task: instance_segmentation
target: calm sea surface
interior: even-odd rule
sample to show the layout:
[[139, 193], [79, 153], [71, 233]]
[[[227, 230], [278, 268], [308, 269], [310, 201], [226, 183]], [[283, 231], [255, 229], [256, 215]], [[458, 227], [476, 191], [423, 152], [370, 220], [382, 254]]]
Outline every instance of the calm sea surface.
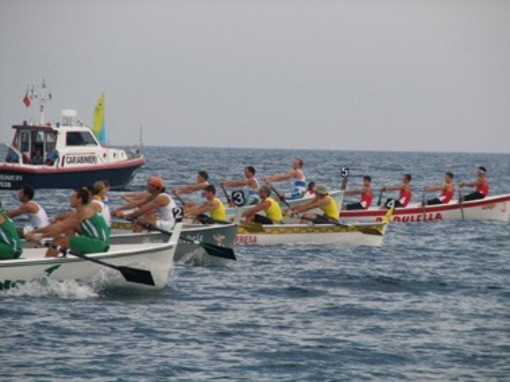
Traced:
[[[223, 267], [194, 266], [183, 264], [176, 266], [166, 289], [156, 293], [135, 294], [127, 290], [106, 291], [75, 282], [33, 282], [9, 291], [0, 291], [0, 381], [40, 380], [110, 380], [114, 381], [217, 380], [510, 380], [510, 224], [497, 222], [458, 222], [392, 224], [381, 248], [360, 248], [348, 250], [311, 246], [236, 249], [238, 261]], [[261, 176], [288, 170], [293, 156], [303, 157], [307, 178], [338, 188], [340, 167], [349, 166], [351, 170], [350, 186], [360, 186], [363, 174], [372, 175], [374, 187], [398, 183], [403, 172], [412, 172], [416, 200], [421, 200], [422, 185], [442, 182], [444, 170], [454, 171], [457, 181], [474, 179], [477, 165], [488, 167], [492, 194], [510, 192], [510, 155], [404, 153], [174, 148], [145, 148], [148, 163], [136, 176], [131, 189], [141, 189], [150, 175], [161, 175], [170, 187], [194, 181], [198, 170], [207, 169], [213, 182], [241, 176], [244, 165], [254, 165]], [[69, 191], [40, 190], [35, 197], [54, 214], [67, 204]], [[5, 209], [15, 205], [15, 193], [2, 191], [0, 195]], [[119, 194], [111, 193], [112, 205], [118, 203]]]

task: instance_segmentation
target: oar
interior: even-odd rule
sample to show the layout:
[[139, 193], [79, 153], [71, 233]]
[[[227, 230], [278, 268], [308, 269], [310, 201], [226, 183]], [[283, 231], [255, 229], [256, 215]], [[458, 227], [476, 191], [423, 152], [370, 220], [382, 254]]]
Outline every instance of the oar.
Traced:
[[73, 256], [105, 266], [116, 270], [120, 272], [127, 281], [137, 283], [153, 286], [156, 286], [150, 271], [133, 268], [125, 266], [118, 266], [90, 257], [77, 253], [66, 248], [46, 241], [43, 245], [57, 250], [65, 256], [65, 255], [69, 254]]
[[271, 185], [270, 187], [271, 189], [285, 205], [289, 208], [291, 208], [290, 204], [286, 201], [284, 196], [283, 196]]
[[[352, 225], [348, 225], [337, 222], [330, 221], [332, 222], [328, 223], [324, 223], [326, 224], [330, 224], [336, 226], [355, 229], [356, 230], [362, 232], [360, 233], [375, 235], [382, 236], [383, 234], [382, 232], [375, 228], [369, 227], [365, 227]], [[308, 221], [313, 222], [314, 220], [313, 218], [309, 218], [304, 216], [299, 216], [299, 218]]]
[[[179, 239], [185, 241], [189, 242], [202, 247], [209, 255], [213, 256], [232, 260], [236, 260], [236, 257], [234, 253], [233, 249], [219, 246], [214, 244], [208, 243], [201, 241], [189, 239], [185, 237], [181, 234]], [[168, 235], [172, 235], [172, 232], [161, 229], [153, 224], [147, 223], [140, 224], [145, 228], [149, 230], [159, 231], [160, 232]]]
[[227, 192], [224, 186], [222, 185], [220, 185], [229, 205], [231, 205], [231, 201], [232, 202], [230, 197]]
[[381, 206], [383, 194], [385, 192], [382, 190], [380, 190], [378, 199], [377, 204], [377, 206]]
[[463, 206], [463, 195], [460, 185], [459, 187], [459, 201], [461, 212], [462, 221], [463, 220], [465, 220], [465, 218]]
[[172, 192], [173, 196], [177, 199], [176, 200], [180, 202], [183, 207], [185, 204], [184, 200], [180, 197], [174, 192]]

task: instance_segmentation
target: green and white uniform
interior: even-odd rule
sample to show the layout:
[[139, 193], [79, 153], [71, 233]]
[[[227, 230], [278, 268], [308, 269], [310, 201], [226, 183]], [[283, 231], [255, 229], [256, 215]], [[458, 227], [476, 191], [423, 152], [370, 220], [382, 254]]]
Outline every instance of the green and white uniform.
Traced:
[[22, 252], [22, 244], [14, 223], [5, 213], [1, 212], [0, 214], [4, 217], [5, 220], [3, 224], [0, 224], [0, 260], [4, 260], [13, 259], [19, 258]]
[[109, 236], [110, 230], [102, 216], [96, 212], [88, 219], [83, 220], [80, 224], [80, 228], [81, 234], [70, 238], [70, 249], [74, 252], [81, 254], [105, 252], [109, 249]]

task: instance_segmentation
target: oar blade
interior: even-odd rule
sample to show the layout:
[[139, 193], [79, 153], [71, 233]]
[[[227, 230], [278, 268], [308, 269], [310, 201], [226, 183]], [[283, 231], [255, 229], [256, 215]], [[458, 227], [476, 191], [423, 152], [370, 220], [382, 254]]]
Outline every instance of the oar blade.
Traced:
[[201, 242], [197, 245], [200, 245], [209, 255], [221, 258], [232, 260], [236, 260], [236, 257], [232, 248], [222, 247], [208, 243], [204, 242]]
[[130, 282], [148, 285], [150, 286], [154, 286], [156, 285], [152, 276], [151, 272], [146, 270], [137, 269], [125, 266], [118, 266], [117, 268], [121, 273], [126, 280]]

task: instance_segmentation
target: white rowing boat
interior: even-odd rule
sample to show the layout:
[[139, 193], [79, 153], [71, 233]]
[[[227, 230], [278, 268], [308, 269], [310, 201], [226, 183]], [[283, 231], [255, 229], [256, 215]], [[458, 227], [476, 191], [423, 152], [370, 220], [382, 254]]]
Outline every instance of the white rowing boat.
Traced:
[[[219, 247], [233, 249], [235, 244], [235, 239], [237, 231], [237, 224], [214, 224], [210, 225], [194, 224], [184, 224], [174, 258], [175, 262], [186, 262], [199, 260], [211, 254], [201, 246], [192, 242], [197, 242], [211, 244]], [[168, 235], [164, 233], [158, 232], [126, 233], [125, 230], [132, 230], [133, 223], [113, 220], [112, 225], [114, 232], [109, 239], [112, 244], [141, 243], [154, 243], [163, 242], [168, 240]], [[219, 258], [221, 254], [216, 252], [212, 255]]]
[[308, 224], [285, 224], [271, 225], [249, 224], [242, 224], [239, 228], [236, 238], [236, 244], [242, 246], [271, 245], [329, 245], [343, 247], [370, 246], [381, 246], [387, 226], [387, 222], [379, 222], [381, 223], [348, 225], [328, 224], [306, 225]]
[[[404, 208], [395, 208], [391, 221], [398, 222], [422, 222], [460, 220], [485, 220], [508, 221], [510, 214], [510, 194], [490, 196], [480, 200], [468, 201], [460, 203], [456, 200], [445, 204], [427, 206], [423, 207], [418, 203], [412, 203]], [[376, 207], [372, 207], [366, 210], [352, 211], [341, 210], [340, 215], [340, 219], [345, 222], [376, 222], [382, 220], [387, 210]]]
[[[79, 280], [98, 284], [102, 287], [119, 286], [140, 289], [163, 289], [167, 283], [170, 271], [173, 265], [173, 259], [182, 227], [179, 223], [174, 229], [173, 234], [166, 243], [112, 244], [108, 252], [85, 255], [91, 260], [86, 260], [69, 254], [65, 257], [59, 257], [55, 258], [45, 257], [46, 248], [25, 248], [20, 259], [0, 261], [0, 289], [7, 289], [21, 282], [31, 281], [41, 277], [46, 277], [60, 281], [69, 280]], [[153, 285], [137, 282], [130, 282], [125, 279], [125, 271], [136, 273], [143, 272], [152, 275]], [[90, 261], [95, 260], [118, 267], [121, 271]]]

